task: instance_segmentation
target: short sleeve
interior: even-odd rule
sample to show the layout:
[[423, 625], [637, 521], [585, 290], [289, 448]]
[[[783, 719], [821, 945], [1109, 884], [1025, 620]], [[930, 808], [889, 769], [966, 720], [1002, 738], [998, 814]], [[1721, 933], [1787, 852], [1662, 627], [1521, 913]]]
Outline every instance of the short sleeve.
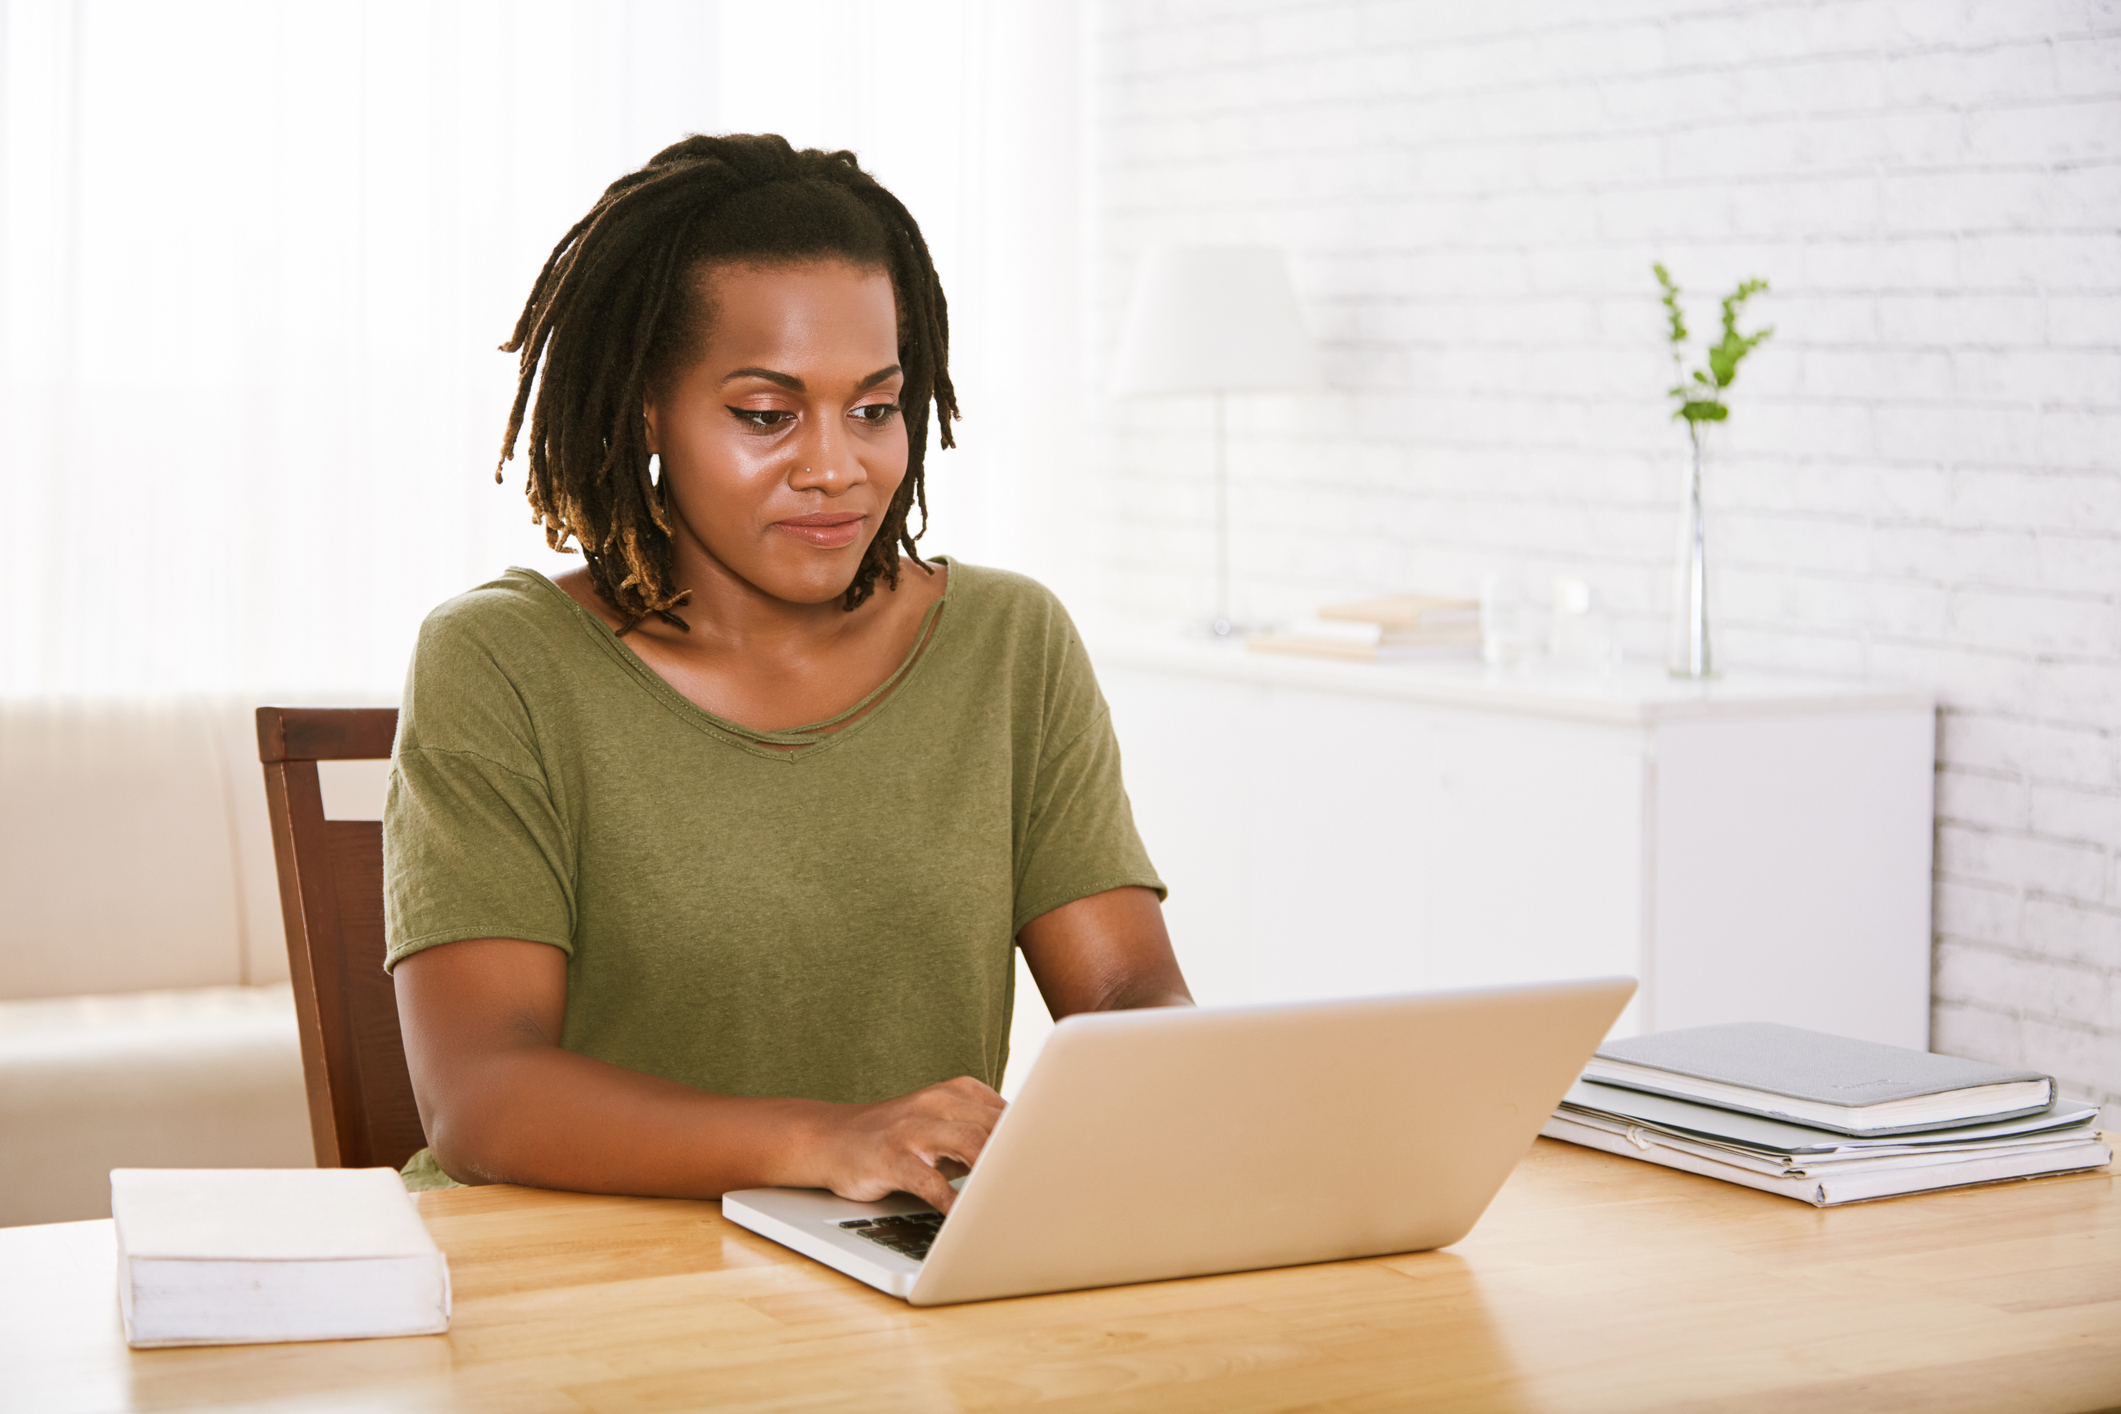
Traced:
[[1049, 727], [1039, 753], [1024, 844], [1019, 853], [1012, 934], [1038, 916], [1080, 898], [1126, 886], [1149, 887], [1163, 897], [1168, 893], [1155, 871], [1137, 831], [1123, 783], [1119, 745], [1086, 653], [1066, 620], [1047, 720]]
[[517, 685], [479, 637], [456, 625], [431, 619], [423, 628], [408, 679], [384, 813], [385, 969], [430, 946], [466, 939], [500, 937], [547, 943], [571, 952], [574, 914], [573, 848], [535, 745], [536, 735]]

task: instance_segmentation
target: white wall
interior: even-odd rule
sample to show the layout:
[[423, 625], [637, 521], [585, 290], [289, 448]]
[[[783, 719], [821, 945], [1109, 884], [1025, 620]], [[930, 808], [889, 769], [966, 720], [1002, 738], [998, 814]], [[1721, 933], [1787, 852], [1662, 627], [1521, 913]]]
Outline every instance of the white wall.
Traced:
[[340, 689], [373, 699], [393, 697], [422, 614], [512, 562], [565, 569], [529, 522], [518, 462], [507, 488], [491, 475], [514, 382], [514, 357], [499, 352], [547, 250], [608, 183], [685, 129], [713, 123], [713, 11], [668, 0], [471, 0], [417, 11], [375, 2], [291, 7], [248, 0], [58, 4], [0, 0], [0, 494], [16, 532], [0, 562], [0, 695]]
[[1016, 411], [1049, 394], [1072, 408], [1079, 365], [1072, 335], [1050, 348], [1025, 330], [1074, 327], [1077, 6], [905, 0], [886, 24], [854, 0], [759, 8], [686, 0], [462, 0], [425, 8], [368, 0], [329, 4], [0, 1], [0, 498], [15, 532], [0, 563], [0, 697], [245, 690], [393, 698], [420, 619], [437, 603], [518, 562], [556, 573], [580, 562], [548, 553], [524, 503], [521, 453], [499, 487], [491, 474], [515, 381], [516, 358], [500, 352], [546, 253], [609, 182], [691, 131], [782, 131], [799, 144], [853, 148], [920, 216], [953, 302], [955, 364], [967, 416], [958, 451], [933, 459], [934, 550], [1006, 564], [1028, 552], [1020, 465], [1066, 466], [1071, 443]]
[[[1757, 314], [1779, 331], [1743, 370], [1709, 487], [1724, 663], [1931, 684], [1942, 694], [1934, 1037], [1939, 1050], [2051, 1069], [2078, 1092], [2121, 1098], [2121, 175], [2121, 10], [2099, 0], [1492, 1], [1478, 5], [1131, 0], [1099, 8], [1091, 35], [1092, 377], [1139, 250], [1150, 241], [1261, 241], [1288, 245], [1325, 345], [1333, 392], [1244, 401], [1232, 458], [1241, 611], [1294, 615], [1334, 597], [1402, 587], [1470, 588], [1488, 567], [1578, 571], [1590, 577], [1634, 653], [1660, 651], [1682, 445], [1660, 395], [1670, 382], [1649, 263], [1662, 258], [1687, 288], [1696, 331], [1714, 323], [1713, 298], [1749, 274], [1774, 281]], [[1205, 609], [1211, 559], [1204, 404], [1105, 404], [1083, 534], [1098, 546], [1109, 607], [1169, 615]]]

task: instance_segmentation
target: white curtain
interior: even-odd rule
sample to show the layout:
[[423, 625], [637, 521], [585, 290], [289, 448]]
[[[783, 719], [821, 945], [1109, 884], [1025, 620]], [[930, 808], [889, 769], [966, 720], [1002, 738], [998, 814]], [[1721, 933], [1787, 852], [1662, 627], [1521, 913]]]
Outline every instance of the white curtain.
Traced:
[[[12, 533], [0, 565], [0, 696], [246, 690], [394, 695], [418, 621], [432, 605], [514, 563], [564, 570], [529, 523], [517, 462], [503, 488], [490, 475], [514, 380], [514, 357], [497, 352], [549, 247], [611, 179], [688, 131], [781, 130], [797, 143], [854, 148], [924, 221], [953, 301], [967, 447], [934, 461], [935, 548], [988, 562], [1021, 563], [1054, 534], [1018, 483], [1074, 446], [1074, 10], [976, 3], [739, 5], [571, 0], [308, 4], [0, 1], [0, 495]], [[1064, 405], [1028, 432], [1024, 413], [1051, 395]]]

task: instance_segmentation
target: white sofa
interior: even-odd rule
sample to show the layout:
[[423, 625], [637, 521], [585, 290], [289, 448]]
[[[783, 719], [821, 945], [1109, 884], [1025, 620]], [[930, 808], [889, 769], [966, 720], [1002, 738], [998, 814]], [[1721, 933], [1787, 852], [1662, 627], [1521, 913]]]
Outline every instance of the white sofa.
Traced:
[[[186, 698], [114, 701], [0, 700], [0, 1226], [107, 1216], [110, 1167], [305, 1166], [313, 1161], [270, 834], [252, 719], [258, 698]], [[349, 765], [326, 770], [328, 811], [343, 818], [374, 816], [381, 770]]]

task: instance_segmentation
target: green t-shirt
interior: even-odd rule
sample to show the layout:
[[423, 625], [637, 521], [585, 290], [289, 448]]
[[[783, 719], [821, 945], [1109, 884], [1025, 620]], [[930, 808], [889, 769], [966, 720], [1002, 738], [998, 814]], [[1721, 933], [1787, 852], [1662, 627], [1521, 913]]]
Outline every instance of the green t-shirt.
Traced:
[[1032, 918], [1078, 898], [1130, 884], [1162, 889], [1135, 830], [1106, 707], [1073, 624], [1049, 591], [1017, 574], [953, 563], [929, 632], [870, 711], [837, 731], [752, 732], [698, 708], [647, 667], [607, 626], [543, 576], [520, 568], [439, 607], [423, 625], [405, 690], [384, 823], [387, 966], [428, 947], [468, 938], [507, 937], [551, 944], [569, 954], [564, 1048], [720, 1093], [871, 1102], [964, 1074], [999, 1086], [1007, 1058], [1017, 931]]

